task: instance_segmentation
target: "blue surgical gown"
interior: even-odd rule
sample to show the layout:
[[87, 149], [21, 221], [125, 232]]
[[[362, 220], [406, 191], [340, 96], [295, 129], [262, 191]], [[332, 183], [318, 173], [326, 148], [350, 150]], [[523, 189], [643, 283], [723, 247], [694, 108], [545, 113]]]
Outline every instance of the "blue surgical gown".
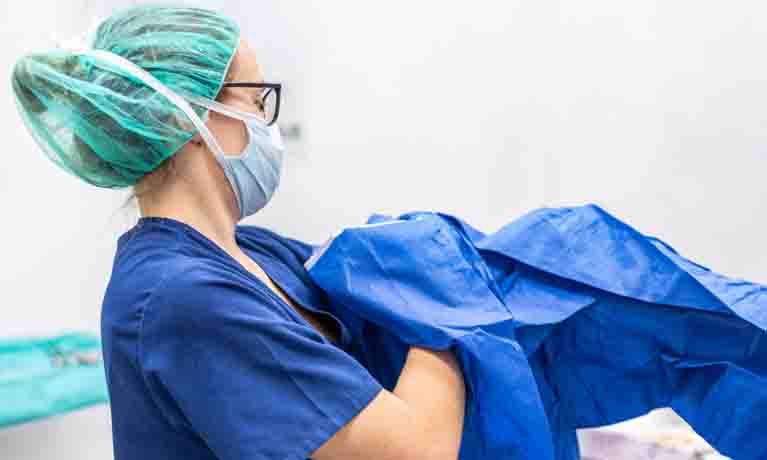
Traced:
[[519, 217], [494, 234], [486, 235], [454, 216], [417, 211], [395, 218], [373, 215], [368, 224], [344, 230], [306, 262], [310, 276], [328, 294], [333, 311], [350, 324], [363, 325], [365, 355], [372, 374], [390, 386], [401, 366], [406, 348], [412, 345], [457, 351], [467, 388], [467, 403], [460, 459], [567, 460], [579, 458], [575, 429], [611, 424], [647, 413], [657, 407], [671, 407], [719, 451], [737, 460], [767, 460], [767, 286], [721, 275], [684, 257], [662, 240], [642, 234], [595, 204], [587, 206], [539, 209]]

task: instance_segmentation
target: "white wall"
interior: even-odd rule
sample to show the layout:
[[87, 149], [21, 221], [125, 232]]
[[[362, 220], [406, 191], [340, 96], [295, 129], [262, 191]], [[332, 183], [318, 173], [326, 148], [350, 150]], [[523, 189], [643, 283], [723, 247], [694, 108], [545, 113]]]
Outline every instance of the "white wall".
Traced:
[[360, 223], [371, 211], [396, 213], [417, 209], [433, 209], [456, 213], [481, 226], [496, 227], [528, 208], [541, 204], [543, 189], [542, 159], [531, 142], [541, 130], [530, 113], [540, 113], [529, 93], [532, 77], [523, 77], [512, 84], [519, 72], [508, 61], [508, 54], [533, 55], [523, 44], [525, 34], [533, 33], [535, 25], [519, 20], [509, 27], [509, 16], [518, 10], [534, 16], [540, 14], [539, 7], [512, 7], [490, 2], [479, 11], [445, 2], [311, 2], [286, 0], [262, 5], [258, 8], [233, 8], [245, 22], [248, 36], [262, 52], [267, 71], [285, 75], [306, 134], [300, 157], [288, 165], [284, 186], [271, 207], [253, 221], [263, 221], [305, 238], [321, 239], [340, 225]]
[[[70, 330], [98, 331], [98, 316], [102, 294], [108, 278], [116, 232], [126, 224], [126, 218], [117, 212], [122, 196], [82, 184], [56, 168], [36, 146], [22, 125], [13, 102], [9, 83], [12, 66], [21, 53], [54, 47], [54, 38], [65, 39], [71, 37], [95, 15], [106, 14], [113, 6], [130, 3], [124, 0], [112, 0], [108, 3], [91, 0], [71, 0], [64, 2], [37, 0], [14, 2], [1, 0], [0, 7], [0, 124], [3, 128], [3, 164], [0, 168], [0, 224], [0, 253], [4, 257], [0, 269], [0, 303], [3, 319], [0, 323], [0, 336], [52, 335]], [[0, 459], [17, 460], [68, 459], [87, 460], [104, 460], [112, 457], [111, 431], [107, 406], [102, 405], [68, 415], [0, 431]]]
[[767, 31], [762, 2], [746, 1], [724, 5], [693, 2], [583, 0], [579, 2], [544, 1], [478, 2], [472, 7], [455, 2], [413, 1], [362, 2], [283, 0], [253, 7], [243, 2], [227, 1], [228, 10], [242, 18], [248, 36], [262, 53], [266, 70], [288, 83], [292, 105], [284, 117], [303, 122], [305, 137], [272, 206], [253, 220], [308, 239], [321, 239], [339, 225], [357, 223], [372, 211], [399, 212], [411, 209], [436, 209], [456, 213], [491, 231], [520, 213], [542, 205], [557, 206], [596, 202], [644, 232], [663, 238], [682, 252], [726, 274], [767, 281], [767, 254], [757, 250], [767, 222], [762, 216], [761, 175], [767, 165], [764, 100], [767, 65], [758, 56]]
[[[287, 83], [284, 123], [300, 122], [304, 140], [293, 144], [282, 187], [271, 206], [247, 221], [318, 243], [341, 225], [360, 223], [369, 213], [430, 209], [452, 212], [489, 231], [534, 207], [596, 202], [645, 233], [661, 237], [687, 256], [726, 274], [767, 282], [767, 254], [760, 250], [767, 225], [761, 177], [767, 163], [764, 132], [767, 65], [760, 53], [767, 25], [766, 6], [754, 0], [720, 3], [610, 0], [473, 2], [402, 1], [368, 2], [288, 0], [254, 2], [192, 2], [220, 6], [240, 18], [247, 36], [262, 54], [267, 76]], [[49, 164], [20, 126], [7, 85], [0, 87], [0, 118], [6, 128], [5, 166], [0, 169], [0, 201], [4, 214], [0, 246], [6, 262], [0, 269], [4, 321], [0, 325], [1, 335], [48, 333], [63, 328], [97, 330], [100, 301], [108, 278], [115, 239], [131, 222], [119, 209], [123, 195], [83, 185]], [[97, 408], [0, 433], [0, 458], [109, 458], [107, 409]], [[1, 76], [5, 83], [17, 53], [48, 46], [41, 31], [73, 33], [90, 13], [124, 4], [129, 0], [60, 2], [33, 0], [22, 3], [0, 3]]]

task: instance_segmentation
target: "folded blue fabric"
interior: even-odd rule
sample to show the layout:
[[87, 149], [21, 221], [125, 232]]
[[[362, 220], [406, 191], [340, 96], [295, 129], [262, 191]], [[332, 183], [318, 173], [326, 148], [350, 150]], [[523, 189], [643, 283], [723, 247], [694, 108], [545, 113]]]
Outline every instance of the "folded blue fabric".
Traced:
[[503, 459], [569, 460], [579, 458], [575, 429], [602, 426], [635, 417], [659, 407], [671, 407], [720, 452], [736, 459], [767, 459], [767, 438], [763, 432], [767, 417], [767, 287], [718, 274], [684, 257], [660, 239], [644, 235], [594, 204], [580, 207], [541, 208], [523, 216], [488, 236], [455, 216], [417, 211], [394, 218], [374, 214], [365, 225], [343, 230], [323, 250], [307, 262], [310, 276], [328, 295], [335, 313], [365, 336], [370, 372], [391, 389], [398, 378], [409, 346], [455, 350], [467, 385], [467, 402], [460, 460]]

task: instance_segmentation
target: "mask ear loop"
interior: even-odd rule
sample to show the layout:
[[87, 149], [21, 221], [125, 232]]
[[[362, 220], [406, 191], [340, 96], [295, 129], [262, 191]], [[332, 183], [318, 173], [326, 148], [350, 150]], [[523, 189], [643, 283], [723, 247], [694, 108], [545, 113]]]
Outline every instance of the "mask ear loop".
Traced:
[[194, 104], [201, 106], [247, 123], [248, 121], [252, 120], [259, 123], [260, 127], [268, 132], [277, 148], [282, 151], [285, 147], [280, 133], [279, 128], [276, 124], [268, 125], [266, 119], [254, 114], [246, 112], [230, 106], [226, 105], [214, 100], [201, 97], [194, 95], [184, 95], [185, 98]]
[[201, 97], [194, 95], [185, 95], [184, 97], [191, 102], [195, 104], [245, 122], [252, 120], [259, 122], [266, 128], [267, 126], [267, 121], [266, 119], [255, 114], [246, 112], [230, 106], [226, 105], [214, 100]]

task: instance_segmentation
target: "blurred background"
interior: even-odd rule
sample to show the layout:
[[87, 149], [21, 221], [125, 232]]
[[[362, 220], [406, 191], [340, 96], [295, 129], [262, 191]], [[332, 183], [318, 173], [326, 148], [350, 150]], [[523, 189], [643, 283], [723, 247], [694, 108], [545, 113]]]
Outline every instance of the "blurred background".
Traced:
[[[453, 213], [488, 232], [537, 207], [596, 203], [645, 234], [660, 237], [684, 255], [723, 274], [767, 283], [767, 252], [760, 251], [767, 228], [767, 202], [760, 199], [767, 160], [767, 62], [760, 57], [767, 37], [767, 5], [755, 0], [728, 2], [596, 0], [477, 1], [472, 3], [436, 1], [351, 2], [339, 0], [207, 1], [185, 3], [222, 9], [240, 20], [246, 38], [255, 45], [268, 79], [283, 82], [285, 91], [280, 122], [288, 138], [288, 157], [281, 188], [266, 210], [245, 221], [318, 244], [342, 226], [361, 223], [370, 214], [429, 209]], [[96, 189], [65, 174], [44, 157], [24, 128], [14, 106], [8, 81], [13, 63], [24, 52], [46, 49], [80, 32], [96, 18], [137, 2], [126, 0], [30, 0], [12, 3], [0, 0], [0, 106], [5, 156], [0, 172], [1, 236], [2, 337], [45, 335], [67, 330], [98, 331], [100, 303], [109, 277], [117, 237], [136, 222], [136, 209], [122, 206], [128, 193]], [[112, 457], [108, 407], [100, 406], [0, 431], [0, 459], [105, 459]], [[705, 447], [669, 413], [662, 412], [606, 430], [646, 442], [705, 451]], [[600, 458], [601, 432], [583, 433], [585, 456]], [[663, 457], [642, 448], [635, 458], [692, 458], [691, 454]]]

